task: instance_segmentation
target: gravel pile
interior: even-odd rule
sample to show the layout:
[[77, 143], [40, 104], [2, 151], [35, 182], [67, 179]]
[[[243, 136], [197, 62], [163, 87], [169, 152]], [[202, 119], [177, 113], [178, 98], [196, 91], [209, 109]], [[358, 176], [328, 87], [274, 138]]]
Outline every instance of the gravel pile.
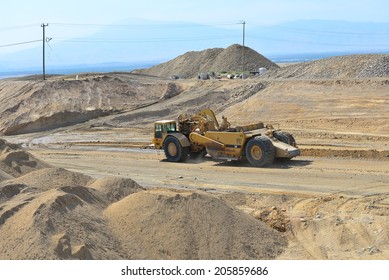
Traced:
[[274, 70], [263, 76], [269, 78], [290, 78], [313, 79], [327, 79], [350, 78], [389, 77], [389, 55], [371, 54], [366, 55], [353, 55], [332, 57], [314, 61], [291, 65]]
[[389, 55], [383, 55], [376, 57], [372, 57], [372, 58], [369, 65], [367, 65], [358, 73], [358, 77], [360, 78], [367, 77], [388, 77], [389, 75]]
[[164, 77], [178, 76], [184, 78], [192, 78], [196, 77], [201, 73], [216, 72], [214, 73], [242, 71], [242, 64], [244, 64], [244, 71], [258, 71], [259, 68], [264, 67], [268, 69], [277, 69], [279, 66], [268, 59], [251, 48], [245, 47], [244, 48], [240, 45], [234, 44], [225, 49], [219, 48], [208, 49], [201, 51], [194, 51], [188, 52], [170, 61], [145, 69], [135, 70], [134, 73], [139, 73]]

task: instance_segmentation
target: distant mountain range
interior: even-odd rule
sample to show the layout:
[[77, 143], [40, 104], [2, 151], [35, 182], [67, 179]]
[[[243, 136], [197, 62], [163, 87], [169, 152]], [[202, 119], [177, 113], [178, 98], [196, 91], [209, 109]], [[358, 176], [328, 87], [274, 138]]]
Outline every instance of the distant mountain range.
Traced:
[[[100, 31], [82, 38], [66, 39], [57, 36], [58, 27], [54, 24], [46, 28], [47, 36], [53, 39], [47, 44], [46, 61], [47, 69], [75, 65], [85, 65], [107, 63], [118, 61], [122, 63], [131, 63], [148, 61], [161, 62], [169, 60], [186, 52], [218, 47], [225, 48], [235, 43], [242, 44], [242, 24], [230, 25], [205, 25], [181, 22], [162, 22], [133, 19], [111, 26], [102, 26]], [[363, 53], [389, 53], [389, 23], [369, 23], [340, 21], [304, 20], [269, 26], [253, 26], [248, 22], [246, 26], [245, 45], [270, 58], [277, 56], [287, 58], [297, 54], [308, 53], [331, 53], [335, 52], [340, 54]], [[41, 46], [5, 55], [0, 55], [0, 72], [23, 69], [29, 67], [41, 67], [42, 61], [42, 48]]]

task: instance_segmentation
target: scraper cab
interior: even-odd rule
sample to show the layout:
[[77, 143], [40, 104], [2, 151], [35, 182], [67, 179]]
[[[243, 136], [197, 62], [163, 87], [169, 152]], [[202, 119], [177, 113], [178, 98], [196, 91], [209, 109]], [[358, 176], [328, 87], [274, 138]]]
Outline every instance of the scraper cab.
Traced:
[[163, 149], [168, 161], [176, 162], [185, 161], [188, 157], [197, 158], [207, 154], [216, 160], [238, 160], [247, 159], [252, 166], [259, 167], [267, 166], [273, 163], [275, 158], [279, 158], [290, 159], [300, 154], [300, 150], [297, 147], [294, 137], [289, 133], [276, 130], [270, 125], [265, 125], [261, 122], [245, 126], [232, 127], [224, 116], [221, 124], [219, 124], [213, 111], [208, 108], [195, 115], [180, 115], [177, 121], [173, 120], [165, 120], [155, 122], [153, 143], [156, 149]]

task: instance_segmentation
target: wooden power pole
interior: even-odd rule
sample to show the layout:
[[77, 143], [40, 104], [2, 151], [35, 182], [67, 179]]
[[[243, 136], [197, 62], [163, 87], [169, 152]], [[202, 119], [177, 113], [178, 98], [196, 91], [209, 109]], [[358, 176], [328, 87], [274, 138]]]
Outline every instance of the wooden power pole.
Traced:
[[46, 27], [49, 25], [47, 24], [42, 23], [41, 26], [43, 29], [43, 35], [42, 39], [43, 49], [43, 65], [42, 63], [43, 71], [43, 80], [45, 80], [46, 79], [45, 74], [45, 45], [46, 41], [45, 34], [45, 27]]
[[243, 28], [242, 41], [243, 41], [242, 44], [242, 71], [245, 71], [245, 51], [244, 53], [245, 45], [245, 27], [246, 23], [244, 20], [242, 23]]

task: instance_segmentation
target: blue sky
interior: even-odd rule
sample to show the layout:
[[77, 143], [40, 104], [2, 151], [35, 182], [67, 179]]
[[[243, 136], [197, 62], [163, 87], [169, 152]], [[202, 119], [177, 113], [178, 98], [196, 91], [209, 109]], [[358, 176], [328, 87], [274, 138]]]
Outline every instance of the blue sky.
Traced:
[[[63, 1], [33, 0], [13, 1], [3, 1], [0, 10], [0, 46], [10, 44], [40, 39], [42, 36], [41, 23], [61, 23], [104, 24], [116, 23], [129, 18], [137, 18], [170, 21], [184, 21], [209, 24], [222, 23], [233, 23], [245, 20], [248, 24], [259, 25], [266, 25], [304, 19], [325, 19], [364, 22], [389, 22], [389, 0], [364, 0], [360, 1], [354, 0], [328, 0], [324, 1], [314, 0], [264, 0], [247, 0], [237, 1], [215, 0], [198, 0], [194, 1], [174, 0], [145, 0], [141, 1], [121, 0], [98, 1], [94, 0], [69, 0]], [[78, 28], [63, 31], [65, 37], [73, 36], [78, 37], [96, 32], [99, 26], [92, 26], [88, 28]], [[14, 51], [18, 48], [29, 47], [25, 45], [0, 48], [0, 53]]]
[[355, 21], [371, 21], [388, 22], [389, 1], [385, 0], [342, 0], [270, 0], [247, 0], [237, 1], [215, 0], [198, 0], [194, 1], [174, 0], [145, 0], [141, 1], [121, 0], [98, 1], [94, 0], [69, 0], [63, 1], [33, 0], [3, 1], [0, 12], [1, 26], [10, 26], [40, 22], [65, 22], [98, 23], [109, 23], [128, 18], [142, 18], [164, 20], [185, 20], [193, 22], [211, 23], [218, 22], [243, 20], [265, 24], [301, 19], [333, 19]]

